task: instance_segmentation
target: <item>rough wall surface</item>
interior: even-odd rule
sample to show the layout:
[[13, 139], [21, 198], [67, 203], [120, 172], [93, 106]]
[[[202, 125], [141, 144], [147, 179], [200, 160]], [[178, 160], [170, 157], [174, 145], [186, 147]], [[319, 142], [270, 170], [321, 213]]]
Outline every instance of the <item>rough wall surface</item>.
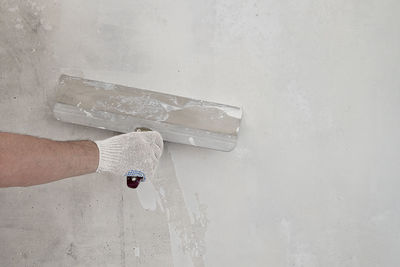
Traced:
[[398, 191], [400, 184], [400, 49], [400, 2], [392, 0], [264, 1], [225, 0], [187, 1], [114, 1], [0, 0], [0, 130], [60, 139], [101, 139], [115, 133], [62, 123], [55, 120], [51, 113], [55, 95], [54, 88], [58, 76], [62, 73], [240, 106], [245, 110], [237, 148], [232, 152], [226, 153], [167, 143], [157, 177], [139, 191], [129, 190], [121, 179], [93, 174], [35, 187], [0, 189], [0, 266], [345, 266], [398, 266], [400, 262], [400, 197]]

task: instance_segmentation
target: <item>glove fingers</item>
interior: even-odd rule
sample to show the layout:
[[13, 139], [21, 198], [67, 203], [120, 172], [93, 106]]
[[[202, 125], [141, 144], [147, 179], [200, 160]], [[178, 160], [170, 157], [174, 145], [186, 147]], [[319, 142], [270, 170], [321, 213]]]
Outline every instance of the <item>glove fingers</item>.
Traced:
[[149, 140], [154, 143], [158, 146], [159, 146], [162, 151], [163, 148], [163, 140], [161, 135], [159, 135], [161, 134], [155, 131], [153, 131], [148, 133], [149, 135]]
[[158, 160], [161, 157], [162, 151], [160, 147], [154, 143], [152, 143], [151, 146], [153, 150], [155, 158]]

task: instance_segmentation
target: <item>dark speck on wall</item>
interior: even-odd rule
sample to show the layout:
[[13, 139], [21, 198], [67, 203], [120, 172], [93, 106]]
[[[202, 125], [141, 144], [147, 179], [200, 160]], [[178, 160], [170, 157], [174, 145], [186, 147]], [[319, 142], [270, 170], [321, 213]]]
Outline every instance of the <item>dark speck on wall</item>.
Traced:
[[71, 257], [75, 260], [77, 260], [76, 249], [76, 248], [73, 242], [71, 242], [66, 253], [66, 255], [67, 255]]

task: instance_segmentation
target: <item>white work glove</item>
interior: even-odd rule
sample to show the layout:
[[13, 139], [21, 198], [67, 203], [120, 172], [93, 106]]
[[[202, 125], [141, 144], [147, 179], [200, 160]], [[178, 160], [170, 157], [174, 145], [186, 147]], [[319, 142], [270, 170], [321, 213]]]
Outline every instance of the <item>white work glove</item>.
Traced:
[[158, 132], [152, 131], [146, 132], [133, 132], [116, 136], [103, 140], [95, 142], [99, 150], [99, 164], [96, 172], [103, 173], [110, 173], [119, 176], [129, 176], [128, 173], [134, 171], [138, 171], [143, 173], [145, 177], [150, 179], [153, 177], [163, 150], [163, 141], [161, 136]]

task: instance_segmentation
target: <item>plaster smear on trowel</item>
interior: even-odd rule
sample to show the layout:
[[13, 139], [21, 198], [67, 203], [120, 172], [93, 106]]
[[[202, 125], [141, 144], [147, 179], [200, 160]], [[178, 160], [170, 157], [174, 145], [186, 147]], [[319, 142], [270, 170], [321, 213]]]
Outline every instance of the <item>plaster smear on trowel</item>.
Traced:
[[139, 97], [113, 96], [110, 96], [108, 101], [97, 101], [96, 104], [100, 110], [103, 108], [108, 109], [111, 107], [117, 111], [124, 114], [135, 115], [145, 119], [153, 119], [159, 121], [165, 121], [168, 117], [168, 112], [165, 112], [164, 108], [159, 101], [154, 100], [147, 96]]
[[210, 103], [203, 101], [196, 101], [190, 100], [192, 101], [189, 101], [181, 107], [176, 107], [175, 111], [176, 110], [188, 108], [204, 108], [212, 110], [216, 109], [222, 112], [221, 117], [218, 118], [222, 118], [224, 113], [226, 115], [237, 119], [241, 119], [242, 115], [242, 110], [243, 109], [234, 107], [221, 105], [221, 104]]
[[86, 80], [82, 82], [86, 85], [87, 85], [95, 87], [97, 89], [102, 88], [100, 89], [109, 90], [113, 90], [115, 89], [115, 85], [113, 84], [103, 82], [95, 81]]
[[77, 105], [77, 106], [81, 112], [82, 111], [87, 117], [93, 118], [93, 117], [92, 113], [91, 113], [80, 107], [81, 106], [81, 102], [80, 101]]
[[[183, 105], [176, 105], [159, 100], [149, 95], [137, 96], [130, 96], [112, 95], [106, 100], [96, 102], [97, 107], [101, 109], [109, 109], [111, 108], [121, 113], [137, 116], [145, 119], [149, 119], [159, 121], [167, 121], [171, 114], [177, 111], [192, 110], [192, 111], [197, 109], [213, 111], [216, 114], [220, 114], [216, 118], [221, 120], [225, 116], [229, 116], [236, 119], [240, 119], [242, 115], [242, 109], [233, 107], [199, 101], [189, 101]], [[112, 84], [105, 84], [98, 82], [91, 81], [89, 82], [85, 81], [84, 83], [99, 88], [109, 88], [105, 90], [115, 89]], [[175, 101], [170, 102], [177, 103], [175, 96]]]
[[241, 119], [242, 115], [242, 109], [240, 108], [233, 108], [229, 107], [219, 106], [220, 107], [215, 107], [217, 108], [227, 114], [227, 115], [237, 119]]
[[193, 137], [189, 137], [188, 140], [191, 145], [196, 146], [196, 144]]

